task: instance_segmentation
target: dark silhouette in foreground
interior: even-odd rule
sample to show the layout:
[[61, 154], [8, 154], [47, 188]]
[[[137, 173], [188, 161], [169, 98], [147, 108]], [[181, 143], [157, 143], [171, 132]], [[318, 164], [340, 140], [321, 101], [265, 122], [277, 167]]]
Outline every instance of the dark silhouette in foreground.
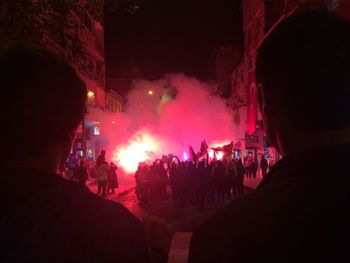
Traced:
[[3, 50], [0, 55], [0, 84], [7, 89], [2, 94], [2, 102], [0, 106], [0, 116], [7, 128], [0, 131], [1, 159], [1, 177], [0, 208], [1, 212], [0, 227], [0, 262], [152, 262], [143, 226], [140, 221], [125, 208], [117, 203], [100, 198], [77, 183], [69, 181], [58, 175], [59, 168], [64, 165], [75, 137], [75, 132], [83, 117], [86, 105], [86, 90], [85, 85], [67, 63], [48, 52], [42, 49], [16, 45]]
[[217, 215], [197, 228], [192, 236], [189, 258], [189, 262], [324, 262], [350, 262], [350, 255], [348, 250], [350, 231], [350, 180], [349, 173], [350, 139], [350, 24], [321, 10], [312, 10], [300, 13], [286, 19], [267, 37], [259, 48], [256, 69], [256, 75], [259, 86], [259, 102], [268, 139], [283, 156], [268, 173], [256, 191], [241, 198], [226, 207]]

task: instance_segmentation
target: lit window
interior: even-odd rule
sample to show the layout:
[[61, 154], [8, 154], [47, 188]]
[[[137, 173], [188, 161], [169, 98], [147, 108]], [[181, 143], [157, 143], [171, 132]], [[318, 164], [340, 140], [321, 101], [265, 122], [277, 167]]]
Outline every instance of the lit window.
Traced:
[[93, 127], [93, 135], [97, 136], [100, 135], [100, 128], [98, 127]]

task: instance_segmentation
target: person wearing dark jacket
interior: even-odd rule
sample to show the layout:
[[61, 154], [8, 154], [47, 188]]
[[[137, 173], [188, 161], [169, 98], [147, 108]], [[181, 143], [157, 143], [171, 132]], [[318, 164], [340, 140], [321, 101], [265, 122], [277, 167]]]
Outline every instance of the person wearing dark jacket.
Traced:
[[84, 161], [81, 157], [79, 165], [74, 171], [74, 177], [78, 183], [79, 184], [83, 186], [87, 185], [86, 184], [87, 178], [88, 180], [88, 175], [87, 170], [84, 165]]
[[[44, 49], [15, 44], [0, 51], [0, 82], [7, 89], [2, 95], [2, 103], [0, 103], [0, 117], [7, 127], [0, 130], [0, 144], [2, 148], [0, 161], [2, 190], [0, 194], [0, 262], [133, 262], [148, 263], [152, 261], [149, 247], [154, 245], [148, 244], [142, 223], [122, 205], [99, 197], [77, 183], [69, 181], [59, 175], [59, 169], [65, 162], [75, 137], [75, 133], [86, 111], [86, 99], [87, 91], [84, 83], [66, 62]], [[166, 253], [162, 257], [166, 263]], [[158, 259], [161, 253], [156, 253]]]
[[113, 189], [118, 188], [119, 184], [118, 185], [118, 180], [116, 170], [119, 168], [112, 162], [110, 162], [110, 166], [109, 170], [107, 174], [107, 193], [113, 193], [116, 191]]
[[104, 150], [103, 149], [97, 159], [96, 164], [97, 168], [98, 167], [102, 164], [106, 162], [106, 156], [105, 158], [106, 151]]
[[262, 172], [262, 176], [264, 179], [267, 173], [268, 165], [268, 163], [266, 159], [265, 156], [262, 156], [261, 160], [260, 161], [260, 167]]
[[350, 152], [350, 23], [321, 10], [311, 9], [288, 17], [277, 26], [262, 43], [258, 51], [256, 70], [256, 79], [259, 85], [259, 103], [262, 114], [266, 134], [270, 142], [284, 156], [269, 172], [255, 192], [244, 196], [226, 207], [218, 214], [198, 227], [193, 234], [190, 247], [189, 263], [216, 262], [254, 263], [261, 262], [350, 262], [349, 246], [350, 226], [350, 180], [348, 163]]

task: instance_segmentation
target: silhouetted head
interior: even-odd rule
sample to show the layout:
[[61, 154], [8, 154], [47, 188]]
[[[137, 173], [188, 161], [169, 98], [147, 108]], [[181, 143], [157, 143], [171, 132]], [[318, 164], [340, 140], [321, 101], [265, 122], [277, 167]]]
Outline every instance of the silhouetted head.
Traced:
[[30, 158], [37, 158], [46, 154], [53, 145], [67, 145], [66, 153], [60, 155], [67, 157], [78, 126], [82, 120], [86, 110], [86, 90], [85, 85], [80, 79], [75, 72], [65, 61], [46, 50], [38, 48], [17, 44], [3, 49], [0, 54], [0, 81], [3, 88], [1, 97], [0, 110], [0, 118], [4, 126], [0, 131], [0, 144], [2, 148], [0, 160], [3, 163], [17, 161]]
[[350, 109], [349, 105], [350, 93], [350, 24], [326, 11], [313, 9], [299, 13], [284, 20], [277, 26], [263, 42], [258, 51], [256, 67], [256, 78], [259, 85], [259, 103], [263, 116], [267, 134], [270, 140], [274, 145], [278, 145], [277, 140], [287, 140], [294, 136], [284, 137], [282, 133], [288, 129], [294, 132], [294, 128], [304, 130], [314, 130], [327, 132], [350, 127]]

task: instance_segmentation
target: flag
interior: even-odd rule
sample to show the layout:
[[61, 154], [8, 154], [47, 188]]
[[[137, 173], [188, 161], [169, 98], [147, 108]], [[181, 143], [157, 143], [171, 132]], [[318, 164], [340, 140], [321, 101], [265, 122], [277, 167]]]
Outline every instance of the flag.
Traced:
[[214, 151], [214, 159], [216, 159], [216, 152], [220, 151], [223, 152], [224, 152], [224, 154], [222, 158], [222, 159], [226, 159], [226, 156], [231, 156], [231, 155], [233, 151], [233, 140], [232, 142], [226, 145], [220, 147], [212, 148]]
[[256, 128], [257, 112], [258, 111], [257, 106], [257, 88], [252, 76], [249, 75], [249, 78], [251, 82], [250, 84], [248, 101], [247, 114], [247, 132], [250, 136], [251, 135], [255, 132]]
[[212, 148], [214, 151], [221, 151], [228, 152], [232, 152], [233, 148], [233, 140], [232, 142], [226, 145], [220, 147]]
[[233, 146], [233, 140], [231, 143], [223, 146], [224, 150], [224, 154], [223, 159], [230, 159], [232, 158]]
[[205, 140], [203, 140], [202, 142], [201, 140], [201, 145], [200, 150], [197, 154], [197, 160], [201, 158], [207, 154], [208, 146]]
[[233, 149], [233, 140], [231, 143], [223, 146], [223, 150], [228, 153], [232, 153]]
[[203, 144], [206, 150], [208, 149], [208, 146], [205, 140], [204, 139]]
[[192, 146], [190, 144], [189, 147], [189, 151], [190, 159], [195, 162], [197, 161], [197, 157], [194, 151]]

